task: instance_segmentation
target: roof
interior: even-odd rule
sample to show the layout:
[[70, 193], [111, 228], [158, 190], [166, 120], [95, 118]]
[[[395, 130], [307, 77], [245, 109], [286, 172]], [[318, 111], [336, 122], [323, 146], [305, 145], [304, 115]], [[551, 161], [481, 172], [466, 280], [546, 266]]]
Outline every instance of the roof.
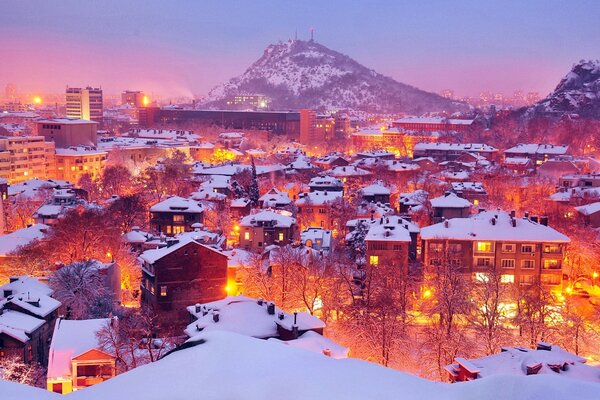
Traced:
[[49, 228], [46, 224], [36, 224], [29, 227], [20, 229], [8, 234], [2, 235], [0, 237], [0, 256], [6, 256], [11, 253], [17, 251], [19, 247], [24, 246], [32, 242], [32, 241], [41, 239], [45, 236], [46, 232]]
[[325, 186], [329, 187], [333, 186], [338, 187], [343, 187], [343, 182], [340, 180], [336, 178], [329, 176], [326, 176], [322, 177], [314, 177], [310, 179], [309, 184], [310, 187], [316, 187], [316, 188]]
[[272, 188], [267, 192], [263, 195], [259, 197], [259, 202], [263, 203], [263, 207], [272, 207], [280, 205], [287, 205], [292, 203], [292, 199], [290, 199], [287, 193], [280, 191], [276, 188]]
[[[268, 314], [266, 301], [260, 303], [255, 299], [243, 296], [229, 296], [224, 299], [210, 303], [195, 305], [187, 307], [188, 312], [198, 319], [187, 326], [185, 333], [191, 337], [203, 331], [223, 330], [257, 338], [263, 338], [278, 337], [277, 326], [278, 324], [291, 331], [295, 315], [287, 313], [276, 306], [273, 314]], [[299, 330], [321, 329], [325, 327], [324, 323], [316, 317], [304, 312], [299, 312], [296, 319]], [[213, 313], [219, 313], [218, 323], [214, 321]]]
[[597, 202], [593, 203], [576, 207], [575, 208], [578, 212], [586, 216], [594, 214], [598, 212], [600, 212], [600, 202]]
[[544, 242], [567, 243], [571, 241], [568, 237], [552, 228], [524, 218], [514, 218], [515, 226], [512, 225], [511, 215], [503, 211], [485, 211], [468, 218], [454, 218], [444, 222], [421, 228], [421, 238], [425, 240], [444, 239], [449, 239], [471, 241], [480, 241], [484, 240], [497, 241], [508, 241], [532, 243], [537, 242]]
[[51, 119], [43, 119], [36, 121], [39, 125], [40, 123], [45, 124], [66, 124], [70, 125], [89, 124], [98, 124], [98, 122], [93, 121], [89, 120], [72, 118], [55, 118]]
[[313, 331], [308, 331], [298, 338], [293, 340], [284, 341], [274, 338], [267, 339], [283, 345], [304, 349], [319, 354], [325, 354], [334, 359], [341, 359], [348, 358], [349, 353], [349, 349]]
[[415, 144], [412, 151], [438, 150], [445, 151], [449, 151], [456, 150], [454, 151], [473, 152], [495, 152], [499, 151], [495, 148], [486, 144], [478, 143], [449, 143], [437, 142], [433, 143], [425, 142]]
[[329, 175], [336, 177], [345, 177], [360, 176], [371, 175], [371, 172], [357, 167], [352, 165], [345, 166], [337, 166], [325, 172]]
[[282, 211], [278, 212], [271, 210], [263, 210], [253, 214], [249, 215], [242, 218], [240, 222], [240, 226], [254, 226], [258, 222], [275, 222], [274, 226], [288, 228], [296, 223], [296, 218], [291, 217], [291, 213]]
[[0, 310], [0, 333], [4, 333], [23, 343], [27, 342], [30, 338], [30, 334], [42, 326], [46, 321], [42, 319], [36, 318], [27, 314], [11, 310]]
[[303, 245], [307, 245], [307, 241], [311, 241], [311, 247], [317, 247], [325, 249], [331, 248], [331, 244], [332, 234], [331, 230], [327, 230], [321, 227], [310, 227], [303, 230], [300, 234], [300, 240]]
[[195, 245], [202, 246], [210, 250], [225, 255], [217, 249], [200, 243], [194, 239], [193, 234], [196, 232], [190, 232], [191, 235], [185, 235], [178, 239], [177, 243], [164, 247], [155, 249], [151, 249], [147, 250], [140, 254], [139, 258], [144, 261], [150, 264], [154, 264], [155, 262], [177, 250], [193, 242]]
[[473, 206], [469, 201], [465, 199], [460, 197], [454, 193], [449, 192], [444, 195], [430, 200], [432, 207], [437, 208], [467, 208]]
[[71, 360], [77, 356], [92, 349], [97, 349], [99, 346], [96, 334], [105, 326], [110, 322], [110, 318], [100, 319], [78, 320], [65, 320], [60, 318], [56, 321], [49, 352], [48, 371], [47, 378], [70, 378], [71, 374]]
[[531, 155], [539, 154], [558, 155], [563, 155], [567, 153], [569, 146], [564, 145], [542, 144], [519, 144], [515, 146], [506, 150], [505, 149], [505, 153], [526, 154]]
[[382, 218], [382, 223], [375, 223], [371, 225], [365, 238], [365, 241], [382, 241], [405, 242], [411, 242], [411, 238], [408, 224], [397, 223], [402, 219], [386, 218]]
[[391, 194], [391, 190], [386, 187], [379, 181], [376, 182], [370, 185], [366, 186], [359, 190], [361, 191], [363, 195], [373, 196], [374, 195], [389, 195]]
[[473, 119], [450, 119], [443, 117], [406, 117], [393, 121], [395, 123], [425, 124], [439, 124], [462, 125], [472, 125], [474, 121]]
[[324, 191], [316, 190], [318, 191], [307, 192], [299, 194], [299, 198], [294, 203], [299, 206], [304, 205], [324, 205], [333, 202], [342, 198], [343, 196], [341, 191]]
[[154, 205], [150, 208], [150, 212], [166, 212], [189, 213], [202, 213], [204, 209], [201, 204], [194, 200], [190, 199], [183, 198], [178, 196], [173, 196], [169, 198], [158, 203]]
[[465, 191], [472, 192], [482, 193], [486, 193], [482, 183], [478, 182], [470, 182], [466, 181], [464, 182], [453, 182], [451, 183], [452, 187], [452, 190], [459, 192]]

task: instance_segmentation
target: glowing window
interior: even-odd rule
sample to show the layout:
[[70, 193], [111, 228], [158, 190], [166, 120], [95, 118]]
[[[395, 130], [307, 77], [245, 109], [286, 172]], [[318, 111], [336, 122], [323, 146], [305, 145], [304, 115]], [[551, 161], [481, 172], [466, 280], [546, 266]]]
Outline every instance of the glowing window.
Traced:
[[244, 239], [246, 240], [250, 240], [250, 234], [247, 230], [244, 234]]
[[379, 257], [377, 256], [373, 256], [373, 255], [369, 257], [369, 261], [370, 265], [377, 266], [379, 262]]
[[493, 252], [493, 246], [492, 242], [476, 242], [476, 248], [477, 252]]
[[162, 297], [166, 297], [167, 295], [167, 286], [160, 286], [160, 296]]
[[505, 274], [501, 275], [501, 283], [514, 283], [514, 275], [510, 274]]
[[278, 240], [281, 241], [285, 240], [284, 239], [284, 234], [283, 232], [279, 232], [278, 236]]

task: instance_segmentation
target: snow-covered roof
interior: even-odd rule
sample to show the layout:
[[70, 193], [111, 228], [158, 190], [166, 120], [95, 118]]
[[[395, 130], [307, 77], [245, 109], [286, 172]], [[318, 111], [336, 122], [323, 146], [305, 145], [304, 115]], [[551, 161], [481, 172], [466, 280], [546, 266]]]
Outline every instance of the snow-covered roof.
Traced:
[[279, 227], [288, 228], [295, 224], [296, 220], [295, 218], [291, 217], [291, 213], [283, 211], [263, 210], [256, 213], [243, 217], [240, 222], [240, 226], [248, 226], [246, 227], [254, 226], [260, 222], [273, 222], [275, 227]]
[[400, 193], [399, 198], [399, 203], [409, 206], [417, 206], [423, 204], [427, 199], [429, 194], [426, 190], [419, 189], [412, 192]]
[[150, 208], [150, 212], [167, 212], [190, 213], [202, 213], [203, 209], [202, 205], [195, 200], [183, 198], [178, 196], [173, 196], [169, 198], [158, 203], [154, 205]]
[[510, 165], [526, 165], [531, 163], [531, 161], [529, 158], [515, 157], [506, 157], [504, 161], [505, 164]]
[[16, 184], [10, 185], [8, 189], [8, 196], [19, 195], [23, 197], [35, 197], [43, 189], [64, 188], [68, 188], [72, 187], [72, 183], [68, 181], [58, 180], [51, 180], [53, 179], [46, 180], [35, 178]]
[[411, 238], [408, 223], [402, 223], [405, 221], [400, 218], [384, 218], [379, 219], [379, 223], [374, 223], [370, 225], [368, 232], [365, 238], [366, 241], [383, 241], [406, 242], [410, 242]]
[[509, 213], [502, 211], [485, 211], [468, 218], [454, 218], [440, 223], [425, 227], [421, 229], [421, 236], [423, 240], [446, 239], [473, 241], [489, 240], [493, 241], [542, 242], [569, 243], [570, 239], [563, 234], [548, 226], [537, 223], [525, 218], [518, 218], [512, 219]]
[[[51, 392], [47, 390], [28, 385], [0, 379], [0, 392], [3, 400], [22, 400], [26, 399], [45, 400], [58, 400], [62, 398], [61, 394]], [[0, 117], [3, 115], [0, 111]]]
[[437, 208], [467, 208], [472, 206], [471, 202], [465, 199], [460, 197], [454, 193], [448, 192], [441, 196], [430, 200], [432, 207]]
[[[506, 347], [499, 353], [476, 359], [466, 360], [462, 358], [456, 358], [456, 364], [461, 365], [470, 370], [474, 369], [481, 379], [500, 374], [507, 375], [527, 375], [527, 367], [541, 366], [536, 375], [547, 374], [563, 376], [569, 378], [596, 382], [600, 384], [600, 372], [598, 368], [584, 364], [586, 359], [566, 351], [558, 346], [552, 345], [550, 350]], [[560, 368], [566, 364], [569, 368]]]
[[76, 146], [68, 148], [56, 148], [55, 150], [57, 155], [67, 156], [90, 155], [106, 155], [108, 152], [101, 150], [97, 150], [94, 148], [83, 146]]
[[495, 152], [499, 150], [489, 145], [480, 143], [449, 143], [437, 142], [433, 143], [425, 142], [414, 144], [413, 151], [440, 150], [445, 151], [449, 151], [476, 152]]
[[[268, 302], [262, 301], [260, 305], [258, 300], [243, 296], [229, 296], [224, 299], [209, 303], [187, 307], [188, 312], [198, 319], [188, 325], [185, 332], [188, 336], [192, 337], [203, 331], [223, 330], [257, 338], [265, 338], [278, 337], [277, 324], [290, 331], [294, 322], [294, 315], [285, 312], [276, 306], [272, 315], [268, 313]], [[296, 317], [296, 324], [300, 331], [325, 328], [325, 324], [316, 317], [304, 312], [299, 312]], [[219, 314], [218, 323], [213, 318], [214, 312]]]
[[576, 207], [575, 208], [578, 212], [582, 214], [587, 216], [600, 212], [600, 201], [589, 204]]
[[342, 198], [343, 197], [342, 192], [338, 191], [318, 191], [307, 192], [299, 194], [299, 198], [294, 203], [299, 206], [306, 205], [316, 205], [314, 206], [323, 205], [333, 202]]
[[283, 341], [276, 338], [271, 338], [267, 341], [273, 341], [288, 346], [300, 348], [319, 354], [323, 354], [335, 359], [343, 359], [348, 358], [349, 349], [313, 331], [308, 331], [298, 338], [293, 340]]
[[450, 185], [452, 185], [452, 190], [459, 192], [465, 191], [469, 192], [486, 193], [482, 183], [478, 182], [470, 182], [467, 181], [463, 182], [454, 182]]
[[244, 132], [223, 132], [219, 134], [219, 138], [226, 139], [241, 139], [245, 136]]
[[5, 256], [17, 250], [20, 246], [24, 246], [32, 242], [32, 241], [42, 239], [49, 228], [46, 224], [36, 224], [29, 227], [20, 229], [8, 234], [0, 236], [0, 257]]
[[343, 188], [343, 182], [340, 180], [336, 178], [329, 176], [325, 176], [321, 177], [314, 177], [309, 181], [309, 185], [311, 188], [330, 187], [336, 187]]
[[451, 119], [443, 117], [418, 117], [412, 116], [403, 118], [394, 121], [392, 122], [396, 123], [425, 124], [439, 124], [460, 125], [464, 125], [468, 126], [474, 123], [474, 119]]
[[193, 243], [199, 246], [202, 246], [220, 254], [224, 254], [218, 250], [212, 247], [196, 241], [194, 235], [199, 234], [194, 232], [189, 232], [189, 234], [183, 235], [177, 238], [177, 243], [172, 244], [172, 245], [155, 249], [151, 249], [147, 250], [140, 254], [139, 259], [153, 265], [157, 261], [164, 257], [181, 248], [188, 244]]
[[0, 300], [4, 292], [5, 291], [9, 291], [13, 294], [26, 293], [28, 292], [50, 296], [52, 295], [53, 291], [48, 285], [42, 282], [37, 278], [30, 276], [25, 275], [19, 277], [11, 278], [11, 282], [7, 283], [4, 285], [0, 286]]
[[506, 153], [536, 155], [534, 154], [542, 155], [546, 154], [551, 155], [562, 155], [566, 154], [568, 150], [568, 146], [564, 145], [540, 144], [519, 144], [515, 146], [504, 151]]
[[316, 168], [305, 155], [301, 155], [294, 161], [289, 164], [288, 165], [288, 169], [299, 170], [312, 170]]
[[383, 150], [370, 150], [368, 151], [364, 151], [356, 153], [357, 158], [358, 157], [369, 158], [390, 157], [395, 157], [395, 153], [389, 151]]
[[98, 124], [98, 122], [93, 121], [89, 120], [73, 118], [53, 118], [51, 119], [43, 119], [36, 121], [37, 123], [50, 124], [65, 124], [70, 125], [91, 124]]
[[263, 207], [267, 207], [284, 206], [292, 203], [292, 199], [290, 199], [287, 193], [280, 191], [276, 188], [272, 188], [263, 195], [259, 197], [259, 202], [263, 203]]
[[310, 227], [303, 230], [300, 234], [300, 240], [303, 245], [307, 245], [307, 242], [310, 241], [312, 247], [316, 248], [327, 249], [331, 248], [331, 244], [332, 234], [331, 230], [327, 230], [321, 227]]
[[346, 166], [337, 166], [325, 172], [327, 174], [334, 177], [347, 177], [362, 176], [371, 175], [371, 172], [357, 167], [352, 165], [348, 165]]
[[17, 311], [9, 310], [0, 310], [0, 333], [4, 333], [23, 343], [27, 342], [30, 338], [30, 334], [36, 330], [44, 324], [45, 320], [34, 317]]
[[561, 188], [555, 193], [549, 196], [550, 200], [558, 202], [568, 202], [574, 199], [596, 199], [600, 198], [600, 187], [585, 187], [577, 186], [575, 187], [565, 188]]
[[236, 198], [238, 199], [233, 199], [230, 204], [230, 207], [235, 208], [244, 208], [248, 206], [251, 202], [251, 200], [247, 198]]
[[61, 205], [45, 204], [36, 209], [35, 216], [40, 217], [58, 217], [58, 216], [62, 211], [63, 207]]
[[58, 309], [62, 305], [59, 301], [45, 294], [33, 291], [23, 292], [7, 297], [6, 301], [39, 317], [44, 318], [52, 312]]
[[82, 320], [67, 320], [59, 318], [56, 322], [49, 353], [47, 378], [71, 378], [71, 362], [73, 358], [85, 352], [99, 347], [98, 340], [96, 334], [105, 326], [110, 322], [110, 318]]
[[389, 195], [391, 194], [391, 190], [384, 186], [382, 182], [380, 180], [369, 185], [364, 187], [360, 190], [362, 194], [367, 196], [382, 195]]

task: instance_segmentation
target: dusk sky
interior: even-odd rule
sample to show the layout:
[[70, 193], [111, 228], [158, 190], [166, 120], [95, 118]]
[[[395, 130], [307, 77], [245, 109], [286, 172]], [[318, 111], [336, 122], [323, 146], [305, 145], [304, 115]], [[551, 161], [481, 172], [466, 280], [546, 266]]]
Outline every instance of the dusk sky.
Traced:
[[0, 5], [0, 36], [2, 40], [2, 59], [0, 63], [0, 88], [11, 81], [23, 92], [62, 91], [66, 85], [101, 85], [107, 93], [117, 93], [125, 89], [139, 89], [164, 96], [202, 95], [219, 83], [241, 73], [260, 56], [268, 44], [292, 38], [297, 30], [299, 38], [309, 38], [309, 27], [314, 27], [317, 41], [399, 81], [436, 92], [446, 88], [454, 89], [458, 95], [476, 95], [483, 89], [511, 94], [513, 90], [538, 91], [543, 96], [553, 89], [563, 75], [581, 58], [600, 59], [600, 1], [376, 1], [201, 1], [2, 1]]

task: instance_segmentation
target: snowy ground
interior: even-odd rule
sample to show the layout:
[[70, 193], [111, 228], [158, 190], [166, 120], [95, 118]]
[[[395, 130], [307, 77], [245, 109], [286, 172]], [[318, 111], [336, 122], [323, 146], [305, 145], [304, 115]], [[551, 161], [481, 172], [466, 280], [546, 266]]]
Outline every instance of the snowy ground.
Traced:
[[[497, 376], [466, 383], [450, 384], [429, 381], [377, 365], [356, 359], [337, 360], [272, 341], [265, 341], [224, 332], [211, 332], [198, 335], [195, 339], [204, 339], [205, 343], [172, 353], [158, 362], [140, 367], [100, 384], [67, 396], [76, 399], [92, 400], [109, 399], [250, 399], [377, 399], [468, 400], [561, 400], [565, 399], [590, 400], [600, 398], [600, 384], [587, 383], [557, 376], [531, 376], [527, 377]], [[0, 386], [1, 400], [26, 399], [55, 399], [51, 393], [38, 392], [34, 389], [1, 382]]]

